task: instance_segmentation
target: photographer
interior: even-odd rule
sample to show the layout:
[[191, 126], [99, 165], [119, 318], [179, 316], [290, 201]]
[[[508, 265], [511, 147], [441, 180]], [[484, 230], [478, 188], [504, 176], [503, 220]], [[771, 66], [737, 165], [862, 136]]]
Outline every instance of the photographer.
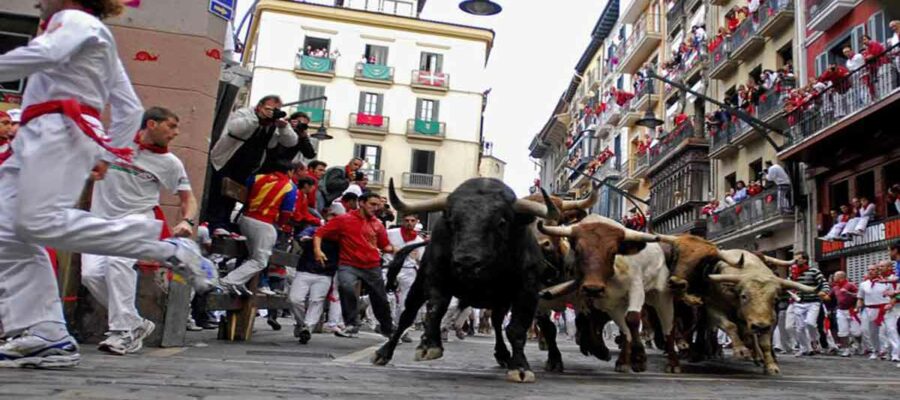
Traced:
[[239, 109], [231, 115], [223, 133], [210, 151], [210, 162], [215, 169], [209, 185], [206, 213], [210, 224], [209, 228], [214, 235], [227, 235], [231, 227], [230, 216], [237, 201], [222, 196], [222, 182], [225, 177], [242, 184], [255, 172], [259, 169], [268, 151], [279, 145], [290, 147], [297, 145], [299, 139], [286, 118], [286, 112], [279, 110], [282, 103], [278, 96], [269, 95], [260, 99], [256, 106]]
[[[276, 168], [275, 164], [282, 160], [291, 160], [295, 163], [306, 162], [315, 158], [317, 154], [314, 146], [307, 132], [309, 126], [310, 120], [309, 116], [305, 113], [301, 112], [294, 112], [288, 118], [288, 122], [296, 134], [298, 139], [295, 145], [291, 146], [286, 146], [280, 143], [274, 148], [267, 151], [266, 158], [262, 166], [259, 171], [265, 173], [271, 172]], [[302, 155], [302, 159], [298, 157], [298, 153]]]

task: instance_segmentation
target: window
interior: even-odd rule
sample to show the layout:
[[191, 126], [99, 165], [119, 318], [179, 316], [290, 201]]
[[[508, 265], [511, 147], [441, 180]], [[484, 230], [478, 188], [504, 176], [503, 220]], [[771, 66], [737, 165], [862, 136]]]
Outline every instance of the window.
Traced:
[[371, 170], [380, 170], [381, 151], [381, 147], [377, 145], [356, 144], [354, 150], [354, 156], [359, 158], [364, 161], [362, 169]]
[[875, 203], [875, 182], [874, 171], [870, 171], [860, 174], [855, 177], [855, 190], [854, 197], [866, 196], [871, 202]]
[[761, 83], [762, 67], [763, 66], [759, 65], [750, 71], [749, 75], [757, 84]]
[[416, 111], [416, 118], [423, 121], [439, 121], [439, 101], [435, 100], [423, 99], [417, 99]]
[[623, 90], [624, 88], [624, 75], [620, 75], [618, 79], [617, 80], [616, 86], [618, 90]]
[[439, 54], [426, 52], [422, 52], [420, 56], [420, 63], [419, 70], [424, 71], [436, 72], [440, 73], [442, 70], [443, 55]]
[[388, 47], [376, 45], [366, 45], [364, 54], [365, 58], [368, 62], [372, 64], [383, 65], [387, 65], [388, 53]]
[[788, 42], [784, 47], [777, 51], [777, 55], [776, 64], [777, 68], [780, 68], [789, 62], [793, 65], [793, 48], [792, 42]]
[[871, 38], [883, 44], [887, 41], [885, 40], [891, 36], [894, 33], [890, 31], [883, 11], [879, 11], [869, 18], [867, 25], [867, 32]]
[[304, 40], [304, 55], [312, 55], [316, 52], [322, 50], [326, 53], [330, 53], [330, 39], [323, 38], [319, 38], [307, 36]]
[[[850, 201], [849, 188], [849, 180], [843, 180], [830, 185], [829, 193], [830, 197], [830, 207], [833, 209], [838, 209], [842, 205], [849, 205]], [[828, 210], [821, 210], [827, 213]]]
[[362, 114], [375, 115], [382, 115], [383, 105], [383, 94], [367, 92], [361, 92], [360, 95], [358, 112]]
[[614, 146], [613, 150], [615, 157], [614, 164], [614, 168], [621, 171], [622, 166], [621, 165], [621, 161], [622, 157], [621, 152], [621, 135], [616, 135], [614, 139]]
[[[299, 100], [305, 100], [324, 96], [325, 88], [324, 86], [301, 84], [300, 89]], [[325, 99], [321, 100], [318, 100], [311, 102], [300, 104], [300, 107], [305, 108], [320, 109], [324, 109], [325, 105]]]
[[763, 176], [762, 169], [763, 171], [763, 164], [762, 157], [748, 164], [749, 171], [748, 176], [750, 181], [757, 180], [761, 180]]
[[726, 176], [725, 177], [725, 188], [726, 192], [727, 190], [735, 187], [737, 179], [736, 178], [736, 173], [732, 173]]
[[433, 151], [413, 149], [412, 152], [412, 156], [410, 172], [420, 174], [427, 174], [432, 175], [434, 172], [435, 152]]
[[[0, 14], [0, 46], [0, 54], [3, 54], [15, 48], [22, 46], [27, 45], [31, 38], [36, 34], [38, 26], [38, 19], [30, 17], [4, 14]], [[4, 92], [21, 93], [24, 89], [25, 79], [5, 82], [0, 82], [0, 92]]]

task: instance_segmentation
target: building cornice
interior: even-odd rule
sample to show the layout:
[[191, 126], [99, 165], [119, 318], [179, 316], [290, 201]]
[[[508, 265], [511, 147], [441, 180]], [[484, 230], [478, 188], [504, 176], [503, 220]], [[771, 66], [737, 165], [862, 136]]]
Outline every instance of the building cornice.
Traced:
[[247, 64], [257, 38], [260, 17], [264, 11], [287, 14], [375, 27], [451, 37], [459, 39], [482, 42], [486, 43], [485, 65], [492, 48], [495, 33], [488, 29], [415, 18], [398, 16], [366, 11], [305, 3], [301, 3], [273, 0], [260, 0], [254, 11], [253, 19], [250, 29], [250, 37], [247, 42], [247, 46], [242, 55], [242, 63]]

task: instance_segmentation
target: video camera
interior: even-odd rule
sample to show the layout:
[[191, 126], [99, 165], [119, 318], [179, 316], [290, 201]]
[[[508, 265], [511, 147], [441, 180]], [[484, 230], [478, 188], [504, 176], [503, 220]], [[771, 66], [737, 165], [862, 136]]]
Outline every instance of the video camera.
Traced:
[[275, 120], [282, 119], [286, 117], [288, 114], [284, 111], [280, 109], [277, 108], [272, 111], [272, 119]]

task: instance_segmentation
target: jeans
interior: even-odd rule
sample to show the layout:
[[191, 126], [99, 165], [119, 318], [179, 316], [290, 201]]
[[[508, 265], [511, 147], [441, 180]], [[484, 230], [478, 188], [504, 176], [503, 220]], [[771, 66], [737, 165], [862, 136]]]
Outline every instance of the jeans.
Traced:
[[344, 265], [340, 265], [336, 274], [342, 312], [344, 321], [348, 328], [352, 326], [359, 327], [359, 298], [354, 289], [358, 281], [367, 289], [374, 314], [381, 326], [381, 333], [386, 335], [393, 332], [393, 325], [391, 314], [381, 270], [380, 268], [362, 269]]

